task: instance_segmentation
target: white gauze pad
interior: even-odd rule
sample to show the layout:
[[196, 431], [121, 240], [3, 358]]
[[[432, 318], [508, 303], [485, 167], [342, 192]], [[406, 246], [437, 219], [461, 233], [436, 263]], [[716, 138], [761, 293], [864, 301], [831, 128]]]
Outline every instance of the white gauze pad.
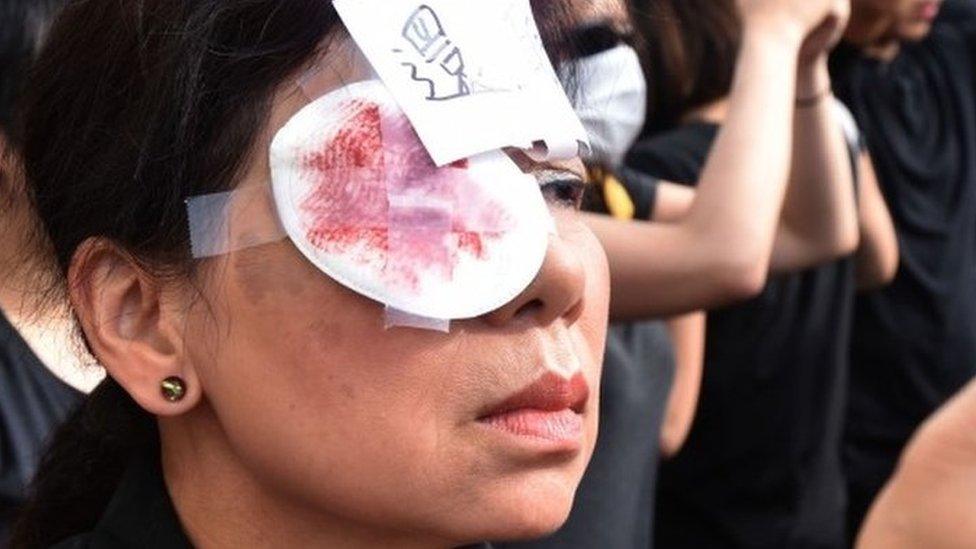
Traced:
[[335, 281], [392, 309], [425, 318], [451, 320], [473, 318], [496, 309], [515, 298], [533, 281], [544, 261], [553, 221], [536, 179], [523, 173], [502, 151], [488, 152], [438, 168], [387, 88], [379, 80], [352, 84], [319, 98], [301, 110], [278, 132], [271, 146], [270, 159], [274, 199], [282, 227], [304, 256]]

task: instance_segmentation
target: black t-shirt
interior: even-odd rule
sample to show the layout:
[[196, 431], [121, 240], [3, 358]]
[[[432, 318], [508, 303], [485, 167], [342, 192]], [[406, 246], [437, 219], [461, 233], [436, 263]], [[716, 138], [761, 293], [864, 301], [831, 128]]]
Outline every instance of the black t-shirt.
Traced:
[[81, 400], [83, 396], [50, 373], [0, 311], [0, 546], [4, 545], [11, 521], [23, 501], [26, 487], [34, 473], [47, 438]]
[[[146, 449], [133, 455], [129, 461], [116, 489], [97, 522], [89, 531], [78, 533], [54, 543], [53, 549], [190, 549], [192, 545], [184, 530], [166, 486], [157, 445], [151, 444]], [[493, 549], [487, 542], [464, 547], [464, 549]], [[275, 532], [268, 532], [273, 538]]]
[[892, 286], [863, 296], [857, 300], [851, 354], [850, 410], [844, 457], [851, 476], [853, 502], [862, 512], [893, 469], [903, 446], [918, 424], [976, 374], [976, 3], [947, 1], [929, 37], [920, 43], [906, 44], [895, 59], [887, 63], [864, 57], [851, 47], [841, 47], [833, 57], [831, 67], [837, 94], [853, 112], [864, 134], [878, 172], [879, 182], [895, 222], [901, 249], [901, 267]]
[[[704, 373], [699, 407], [688, 441], [678, 457], [662, 465], [659, 481], [655, 542], [661, 548], [710, 548], [715, 547], [772, 548], [842, 547], [844, 543], [844, 486], [839, 455], [847, 374], [847, 348], [855, 284], [852, 260], [845, 260], [797, 274], [772, 277], [760, 297], [735, 306], [709, 312]], [[719, 128], [713, 124], [692, 123], [638, 143], [627, 160], [631, 166], [661, 179], [684, 184], [696, 184]]]

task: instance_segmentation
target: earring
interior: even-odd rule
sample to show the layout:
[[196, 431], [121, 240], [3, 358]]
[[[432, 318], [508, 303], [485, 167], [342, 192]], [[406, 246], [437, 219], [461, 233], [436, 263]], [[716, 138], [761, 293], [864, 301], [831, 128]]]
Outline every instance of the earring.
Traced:
[[186, 391], [185, 383], [181, 378], [173, 376], [166, 379], [161, 383], [161, 391], [163, 398], [169, 402], [174, 403], [181, 401], [185, 397]]

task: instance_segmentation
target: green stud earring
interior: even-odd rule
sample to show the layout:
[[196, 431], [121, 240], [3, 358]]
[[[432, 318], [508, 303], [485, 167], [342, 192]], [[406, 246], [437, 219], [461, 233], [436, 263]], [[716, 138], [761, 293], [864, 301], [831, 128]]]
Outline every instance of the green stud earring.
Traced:
[[165, 379], [161, 384], [161, 391], [162, 395], [168, 402], [175, 403], [179, 402], [185, 397], [186, 391], [185, 382], [180, 378], [175, 376]]

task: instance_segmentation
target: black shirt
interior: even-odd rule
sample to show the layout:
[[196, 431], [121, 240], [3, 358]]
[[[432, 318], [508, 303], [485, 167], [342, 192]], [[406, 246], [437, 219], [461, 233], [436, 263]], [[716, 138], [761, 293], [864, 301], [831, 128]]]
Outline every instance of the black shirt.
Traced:
[[[844, 543], [844, 487], [839, 456], [847, 369], [847, 347], [855, 285], [853, 263], [848, 259], [800, 273], [772, 277], [760, 297], [738, 305], [709, 312], [707, 330], [704, 374], [698, 411], [687, 444], [676, 458], [662, 465], [659, 482], [655, 542], [662, 548], [703, 548], [724, 547], [773, 548], [842, 547]], [[662, 179], [684, 184], [696, 184], [719, 128], [710, 124], [689, 124], [638, 143], [628, 161], [632, 166]]]
[[166, 488], [157, 448], [152, 448], [136, 454], [130, 462], [113, 496], [99, 521], [91, 532], [77, 535], [55, 545], [55, 549], [189, 549], [191, 545], [183, 530]]
[[844, 456], [850, 477], [854, 518], [857, 522], [894, 467], [902, 448], [917, 425], [976, 374], [976, 84], [976, 3], [947, 1], [929, 37], [917, 44], [905, 44], [896, 58], [887, 63], [865, 57], [851, 47], [841, 47], [834, 55], [831, 68], [837, 94], [853, 112], [864, 133], [878, 173], [879, 182], [895, 222], [901, 249], [901, 266], [893, 285], [857, 299], [851, 355], [850, 407]]
[[533, 549], [568, 548], [647, 549], [651, 547], [655, 489], [659, 459], [659, 434], [674, 371], [674, 357], [668, 333], [662, 321], [613, 325], [609, 331], [602, 376], [599, 433], [594, 454], [578, 491], [569, 520], [561, 530], [549, 538], [535, 542], [495, 545], [500, 548], [529, 548]]
[[[102, 516], [92, 531], [76, 535], [54, 545], [53, 549], [188, 549], [192, 546], [184, 531], [166, 487], [157, 446], [153, 445], [141, 452], [137, 452], [130, 460], [117, 488]], [[487, 544], [479, 544], [466, 549], [493, 549]]]
[[53, 375], [41, 362], [0, 311], [0, 547], [7, 538], [9, 525], [25, 496], [25, 489], [33, 475], [40, 458], [46, 439], [82, 399], [82, 395]]

